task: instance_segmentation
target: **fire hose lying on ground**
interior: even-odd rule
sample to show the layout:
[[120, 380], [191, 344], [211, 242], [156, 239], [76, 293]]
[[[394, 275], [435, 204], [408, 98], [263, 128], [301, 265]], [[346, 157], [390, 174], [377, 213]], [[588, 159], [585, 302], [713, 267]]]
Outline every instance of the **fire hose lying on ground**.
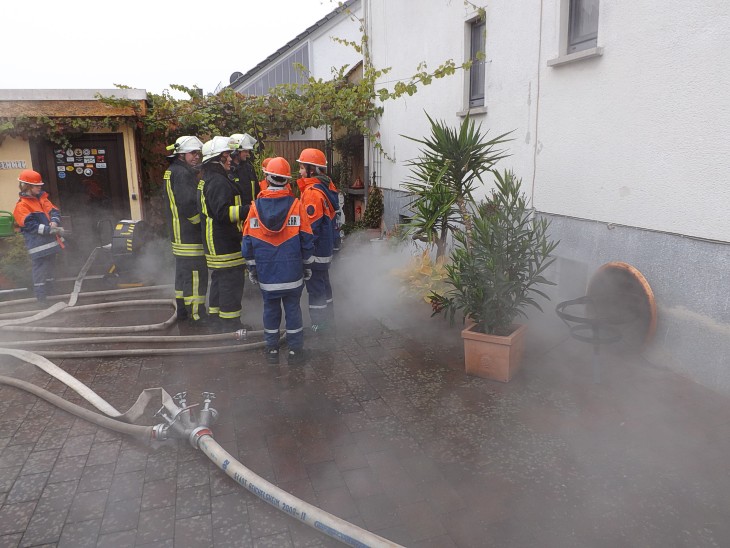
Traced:
[[[196, 415], [193, 410], [198, 404], [187, 405], [185, 392], [172, 397], [162, 388], [144, 389], [131, 409], [121, 413], [82, 382], [49, 361], [47, 357], [89, 357], [170, 354], [195, 354], [244, 351], [261, 347], [263, 343], [171, 349], [142, 349], [64, 352], [58, 351], [36, 352], [10, 348], [19, 345], [51, 345], [55, 344], [208, 342], [246, 339], [247, 335], [262, 333], [242, 330], [235, 333], [186, 337], [126, 336], [87, 337], [11, 343], [0, 349], [0, 355], [8, 355], [38, 367], [76, 392], [100, 412], [96, 412], [77, 405], [31, 383], [6, 376], [0, 376], [0, 383], [30, 392], [65, 411], [99, 426], [124, 434], [145, 442], [171, 439], [184, 439], [203, 453], [232, 479], [262, 500], [315, 529], [350, 546], [363, 547], [399, 547], [395, 543], [350, 523], [289, 494], [248, 469], [216, 442], [210, 429], [219, 414], [211, 405], [215, 394], [203, 391], [203, 404]], [[175, 323], [176, 315], [162, 323], [139, 326], [93, 327], [44, 327], [27, 325], [60, 312], [111, 309], [123, 306], [175, 305], [173, 300], [155, 299], [75, 306], [79, 296], [118, 295], [152, 288], [123, 289], [81, 294], [81, 285], [95, 254], [95, 250], [80, 272], [68, 302], [60, 302], [30, 316], [25, 313], [0, 314], [0, 330], [80, 334], [103, 334], [162, 330]], [[142, 417], [149, 404], [158, 399], [162, 403], [155, 416], [163, 421], [153, 426], [132, 424]], [[1, 304], [16, 304], [33, 300], [25, 299]], [[170, 286], [155, 286], [159, 289]]]

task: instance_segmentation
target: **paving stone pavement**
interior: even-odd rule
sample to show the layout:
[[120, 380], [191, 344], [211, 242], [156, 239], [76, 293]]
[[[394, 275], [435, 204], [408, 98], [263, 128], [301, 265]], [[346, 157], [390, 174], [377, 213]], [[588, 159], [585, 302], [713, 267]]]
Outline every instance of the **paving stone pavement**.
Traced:
[[[402, 545], [416, 547], [603, 547], [730, 546], [730, 400], [636, 357], [607, 352], [602, 358], [601, 382], [594, 384], [589, 349], [566, 336], [566, 330], [533, 334], [521, 372], [507, 385], [465, 375], [459, 329], [429, 317], [428, 307], [375, 303], [380, 315], [356, 300], [357, 294], [339, 288], [340, 319], [336, 332], [307, 336], [308, 358], [302, 366], [268, 365], [260, 351], [203, 356], [161, 356], [51, 359], [95, 390], [120, 410], [128, 408], [144, 388], [162, 386], [171, 394], [186, 389], [190, 403], [199, 403], [201, 391], [215, 391], [220, 420], [213, 428], [216, 440], [256, 474], [310, 503]], [[183, 440], [145, 444], [87, 423], [13, 387], [0, 386], [0, 548], [22, 546], [97, 547], [293, 547], [340, 546], [337, 542], [278, 511], [239, 486]], [[1, 373], [33, 382], [81, 405], [81, 398], [59, 382], [11, 357], [0, 356]], [[247, 320], [260, 326], [255, 292], [246, 287]], [[0, 332], [4, 341], [38, 335]], [[90, 325], [107, 319], [96, 315]]]

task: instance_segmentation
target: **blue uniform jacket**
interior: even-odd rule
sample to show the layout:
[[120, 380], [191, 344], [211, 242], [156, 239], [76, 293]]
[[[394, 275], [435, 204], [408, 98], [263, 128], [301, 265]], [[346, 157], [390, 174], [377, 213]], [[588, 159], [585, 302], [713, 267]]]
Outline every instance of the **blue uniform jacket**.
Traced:
[[336, 218], [339, 207], [339, 201], [336, 189], [329, 187], [330, 180], [326, 177], [320, 176], [300, 180], [298, 183], [303, 190], [301, 199], [306, 216], [311, 226], [314, 237], [314, 260], [312, 268], [318, 270], [328, 269], [332, 259], [334, 250], [340, 247], [339, 227], [336, 226]]
[[303, 212], [301, 202], [283, 189], [269, 188], [261, 192], [252, 206], [244, 224], [242, 247], [242, 253], [250, 270], [257, 275], [262, 291], [283, 291], [297, 288], [303, 285], [303, 269], [312, 262], [313, 242], [312, 230]]

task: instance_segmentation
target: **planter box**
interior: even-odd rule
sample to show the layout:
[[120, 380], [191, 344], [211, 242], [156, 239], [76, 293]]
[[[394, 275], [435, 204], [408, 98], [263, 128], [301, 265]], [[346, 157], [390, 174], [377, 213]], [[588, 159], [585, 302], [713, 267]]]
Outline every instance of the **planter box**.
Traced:
[[461, 333], [464, 342], [465, 364], [465, 373], [502, 382], [509, 382], [520, 367], [525, 345], [525, 334], [527, 329], [526, 325], [520, 325], [508, 336], [501, 336], [485, 334], [473, 331], [474, 323], [465, 328]]

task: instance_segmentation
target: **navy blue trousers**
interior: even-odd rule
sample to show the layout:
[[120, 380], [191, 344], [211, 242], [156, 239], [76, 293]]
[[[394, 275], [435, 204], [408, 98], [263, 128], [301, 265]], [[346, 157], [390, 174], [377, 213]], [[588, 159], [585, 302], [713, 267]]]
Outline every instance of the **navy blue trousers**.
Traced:
[[266, 348], [279, 348], [279, 333], [282, 316], [282, 304], [285, 317], [287, 346], [295, 350], [302, 349], [304, 344], [303, 323], [300, 303], [303, 287], [284, 291], [271, 291], [261, 290], [263, 298], [263, 319]]
[[311, 278], [306, 281], [306, 285], [308, 294], [308, 303], [310, 319], [313, 325], [321, 325], [327, 323], [333, 324], [334, 320], [333, 295], [329, 277], [329, 269], [322, 270], [313, 270]]
[[53, 280], [54, 274], [54, 269], [56, 254], [52, 254], [41, 257], [35, 257], [31, 259], [32, 275], [33, 287], [35, 296], [38, 301], [45, 301], [50, 291], [50, 286]]

